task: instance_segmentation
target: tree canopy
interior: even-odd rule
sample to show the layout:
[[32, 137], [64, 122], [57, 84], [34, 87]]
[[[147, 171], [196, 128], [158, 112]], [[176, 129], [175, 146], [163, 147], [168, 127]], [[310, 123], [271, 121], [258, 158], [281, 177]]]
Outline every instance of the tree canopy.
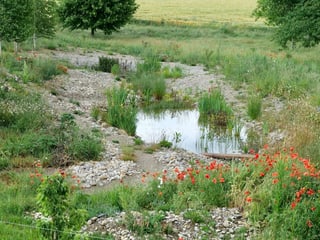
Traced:
[[110, 34], [113, 32], [118, 30], [128, 22], [132, 17], [136, 10], [138, 6], [136, 5], [135, 0], [64, 0], [59, 10], [59, 15], [64, 27], [72, 30], [79, 29], [90, 29], [93, 36], [97, 29], [102, 30], [106, 34]]
[[314, 46], [320, 42], [320, 1], [318, 0], [258, 0], [258, 4], [253, 14], [258, 18], [265, 18], [267, 23], [267, 24], [277, 26], [276, 31], [276, 40], [284, 47], [290, 42], [294, 44], [299, 42], [306, 47]]
[[17, 42], [21, 42], [27, 39], [32, 33], [33, 19], [33, 15], [31, 15], [33, 8], [32, 0], [4, 0], [0, 2], [0, 40], [13, 41]]

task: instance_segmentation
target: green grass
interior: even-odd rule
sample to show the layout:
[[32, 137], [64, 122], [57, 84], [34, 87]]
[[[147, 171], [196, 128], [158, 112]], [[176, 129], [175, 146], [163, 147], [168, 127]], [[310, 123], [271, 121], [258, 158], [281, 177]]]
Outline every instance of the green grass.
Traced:
[[108, 89], [106, 93], [107, 99], [107, 111], [102, 117], [102, 119], [111, 125], [125, 130], [128, 134], [134, 136], [136, 129], [136, 117], [138, 109], [135, 102], [130, 101], [128, 97], [128, 91], [123, 88], [114, 88], [112, 89]]

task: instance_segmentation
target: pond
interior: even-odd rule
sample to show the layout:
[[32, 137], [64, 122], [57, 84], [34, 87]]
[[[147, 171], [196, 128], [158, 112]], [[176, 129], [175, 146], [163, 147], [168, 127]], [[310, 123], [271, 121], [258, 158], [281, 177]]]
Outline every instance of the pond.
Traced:
[[212, 153], [240, 153], [242, 144], [246, 139], [246, 131], [244, 127], [240, 127], [238, 123], [230, 129], [226, 128], [216, 127], [211, 124], [200, 124], [199, 119], [199, 112], [196, 110], [184, 110], [182, 111], [165, 111], [159, 114], [139, 112], [137, 116], [138, 119], [136, 133], [141, 139], [147, 143], [157, 143], [164, 138], [173, 143], [175, 147], [179, 147], [192, 152], [199, 153], [209, 152]]

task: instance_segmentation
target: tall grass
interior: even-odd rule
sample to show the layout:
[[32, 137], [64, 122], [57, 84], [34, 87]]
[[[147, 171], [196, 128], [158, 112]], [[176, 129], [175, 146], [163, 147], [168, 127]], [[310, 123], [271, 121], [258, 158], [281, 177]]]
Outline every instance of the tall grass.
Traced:
[[204, 114], [208, 115], [215, 114], [226, 114], [224, 115], [229, 116], [232, 114], [232, 110], [227, 104], [220, 90], [215, 89], [210, 92], [202, 95], [199, 100], [198, 106], [200, 114]]
[[123, 129], [130, 135], [135, 135], [136, 127], [136, 123], [137, 107], [135, 102], [130, 102], [130, 99], [128, 97], [128, 93], [126, 89], [122, 88], [112, 88], [114, 89], [107, 90], [106, 94], [107, 98], [107, 113], [103, 116], [103, 120], [113, 126]]

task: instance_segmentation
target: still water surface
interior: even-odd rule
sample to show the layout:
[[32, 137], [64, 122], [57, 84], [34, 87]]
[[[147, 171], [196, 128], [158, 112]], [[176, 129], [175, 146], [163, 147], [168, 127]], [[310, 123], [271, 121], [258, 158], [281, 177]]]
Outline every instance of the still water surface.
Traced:
[[185, 110], [177, 112], [165, 111], [159, 114], [150, 114], [139, 112], [137, 117], [138, 119], [136, 133], [142, 140], [148, 143], [155, 143], [164, 138], [174, 144], [174, 146], [182, 148], [192, 152], [199, 153], [207, 152], [218, 153], [231, 153], [240, 152], [241, 148], [241, 142], [245, 141], [246, 136], [244, 128], [232, 129], [223, 129], [207, 125], [199, 124], [199, 112], [196, 110]]

